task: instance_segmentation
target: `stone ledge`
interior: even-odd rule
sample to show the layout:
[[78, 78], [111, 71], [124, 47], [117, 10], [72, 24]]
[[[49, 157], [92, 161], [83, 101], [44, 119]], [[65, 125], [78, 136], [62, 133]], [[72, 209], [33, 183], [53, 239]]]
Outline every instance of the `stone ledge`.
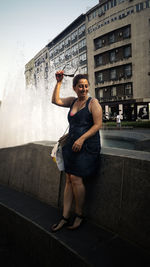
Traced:
[[[150, 247], [150, 238], [147, 233], [149, 228], [150, 215], [148, 211], [150, 204], [149, 184], [150, 164], [150, 153], [146, 152], [122, 149], [104, 148], [106, 149], [102, 150], [99, 170], [97, 176], [91, 177], [85, 180], [87, 191], [87, 197], [85, 209], [86, 216], [92, 221], [100, 226], [110, 230], [129, 240], [138, 244], [144, 248], [149, 249]], [[11, 187], [19, 191], [30, 195], [42, 201], [55, 207], [62, 206], [62, 200], [65, 177], [61, 175], [57, 168], [55, 163], [51, 160], [50, 155], [51, 148], [48, 146], [37, 144], [30, 144], [22, 146], [2, 149], [0, 151], [0, 183]]]
[[[122, 239], [114, 233], [105, 230], [91, 223], [86, 221], [83, 227], [75, 231], [63, 230], [54, 234], [49, 232], [50, 224], [54, 222], [58, 217], [58, 210], [31, 197], [4, 186], [0, 186], [0, 231], [7, 234], [7, 235], [11, 241], [11, 255], [13, 255], [12, 261], [15, 261], [15, 267], [29, 267], [38, 266], [42, 267], [57, 266], [65, 267], [68, 266], [72, 267], [76, 266], [87, 267], [92, 267], [120, 266], [124, 265], [130, 267], [137, 266], [146, 267], [150, 262], [150, 255], [140, 248]], [[19, 199], [21, 203], [17, 203]]]
[[64, 267], [68, 266], [77, 267], [75, 266], [84, 267], [88, 267], [92, 266], [74, 250], [65, 243], [59, 238], [48, 231], [32, 220], [26, 217], [14, 209], [10, 208], [4, 204], [0, 203], [0, 213], [1, 217], [0, 226], [1, 227], [0, 232], [5, 233], [11, 244], [11, 247], [9, 253], [11, 254], [9, 256], [13, 254], [12, 260], [16, 267], [18, 266], [27, 267], [33, 266], [46, 267], [53, 266]]

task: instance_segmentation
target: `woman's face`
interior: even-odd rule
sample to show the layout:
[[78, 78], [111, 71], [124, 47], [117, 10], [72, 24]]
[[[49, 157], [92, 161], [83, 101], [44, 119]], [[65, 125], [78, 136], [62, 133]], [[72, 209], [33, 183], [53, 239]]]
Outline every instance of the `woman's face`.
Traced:
[[88, 87], [89, 85], [87, 79], [80, 79], [77, 84], [74, 88], [74, 89], [76, 93], [79, 98], [85, 98], [87, 96], [88, 92]]

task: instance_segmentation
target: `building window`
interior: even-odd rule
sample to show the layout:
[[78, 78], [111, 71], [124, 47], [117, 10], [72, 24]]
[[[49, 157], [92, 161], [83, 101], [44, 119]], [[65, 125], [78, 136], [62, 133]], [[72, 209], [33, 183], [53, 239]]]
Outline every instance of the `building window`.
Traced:
[[93, 30], [93, 31], [97, 30], [98, 27], [96, 23], [95, 25], [92, 26]]
[[111, 51], [113, 52], [110, 52], [110, 62], [115, 62], [116, 60], [116, 55], [115, 51]]
[[146, 3], [146, 8], [149, 8], [150, 6], [150, 0], [147, 0]]
[[63, 54], [65, 53], [61, 54], [59, 58], [59, 62], [63, 62], [65, 59], [65, 54]]
[[111, 8], [115, 6], [116, 6], [116, 0], [111, 0]]
[[102, 55], [99, 55], [95, 57], [95, 66], [98, 67], [98, 66], [102, 65]]
[[70, 49], [66, 50], [65, 54], [65, 58], [68, 59], [71, 57], [71, 49], [69, 48]]
[[79, 36], [84, 34], [85, 32], [85, 24], [83, 25], [80, 27], [79, 26], [78, 32]]
[[54, 60], [54, 62], [55, 66], [59, 64], [59, 57], [56, 57]]
[[142, 10], [143, 10], [143, 3], [140, 3], [136, 5], [136, 12], [138, 12]]
[[96, 10], [92, 12], [88, 17], [88, 19], [89, 21], [95, 18], [97, 14], [96, 11]]
[[102, 16], [105, 12], [104, 13], [103, 7], [100, 7], [98, 10], [98, 16]]
[[127, 95], [132, 95], [132, 85], [130, 82], [129, 84], [125, 84], [124, 90], [124, 94]]
[[73, 55], [76, 55], [78, 52], [78, 44], [77, 44], [75, 45], [71, 48], [71, 50]]
[[123, 32], [123, 37], [125, 38], [129, 38], [130, 36], [130, 27], [128, 27], [124, 29]]
[[111, 96], [116, 96], [117, 93], [116, 86], [112, 86], [114, 87], [111, 87], [111, 92], [110, 90]]
[[103, 82], [103, 73], [102, 72], [98, 72], [95, 74], [96, 78], [96, 84]]
[[73, 68], [77, 68], [78, 62], [78, 60], [79, 62], [78, 57], [74, 58], [73, 57], [71, 64], [71, 65]]
[[96, 10], [92, 12], [92, 18], [95, 18], [97, 14], [97, 11]]
[[81, 48], [86, 47], [86, 39], [83, 39], [78, 43], [79, 49], [83, 49]]
[[45, 70], [45, 72], [48, 72], [48, 63], [46, 63]]
[[78, 40], [77, 39], [77, 36], [78, 32], [76, 31], [74, 31], [71, 36], [71, 40], [74, 41]]
[[86, 54], [85, 52], [84, 54], [83, 54], [79, 56], [79, 60], [81, 65], [85, 63], [86, 61], [86, 57], [87, 59]]
[[118, 0], [118, 4], [119, 4], [125, 1], [126, 0]]
[[100, 38], [98, 39], [96, 39], [95, 42], [95, 49], [98, 49], [102, 47], [102, 39]]
[[103, 98], [103, 89], [99, 89], [98, 94], [98, 99], [99, 99]]
[[58, 52], [58, 44], [54, 49], [55, 56]]
[[87, 74], [87, 67], [85, 67], [81, 69], [81, 73], [83, 74]]
[[115, 34], [113, 33], [109, 35], [109, 43], [114, 43], [115, 41]]
[[71, 37], [69, 35], [64, 41], [64, 45], [66, 46], [70, 45], [70, 43]]
[[128, 46], [124, 47], [124, 58], [127, 58], [131, 56], [131, 46]]
[[108, 1], [105, 5], [104, 3], [104, 11], [107, 11], [109, 8], [109, 3]]
[[125, 65], [124, 68], [124, 73], [125, 77], [130, 77], [132, 74], [132, 69], [131, 64], [127, 64], [129, 65]]
[[116, 78], [116, 69], [111, 69], [110, 72], [110, 78], [111, 80], [115, 80]]

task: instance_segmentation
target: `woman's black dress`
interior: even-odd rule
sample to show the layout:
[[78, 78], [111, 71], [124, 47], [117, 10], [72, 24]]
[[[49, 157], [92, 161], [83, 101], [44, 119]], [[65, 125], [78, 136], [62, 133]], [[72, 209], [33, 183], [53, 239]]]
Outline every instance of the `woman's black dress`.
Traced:
[[90, 113], [88, 106], [91, 99], [91, 97], [89, 97], [84, 108], [79, 111], [72, 116], [70, 114], [72, 107], [74, 103], [77, 99], [74, 100], [70, 108], [70, 110], [68, 114], [69, 128], [69, 137], [66, 145], [62, 148], [64, 161], [65, 168], [65, 172], [71, 174], [82, 177], [89, 176], [96, 171], [97, 167], [98, 167], [100, 151], [101, 147], [100, 142], [100, 138], [99, 131], [96, 132], [96, 134], [89, 138], [84, 141], [82, 148], [79, 152], [75, 152], [72, 150], [72, 146], [75, 141], [76, 140], [93, 126], [93, 120], [92, 113]]

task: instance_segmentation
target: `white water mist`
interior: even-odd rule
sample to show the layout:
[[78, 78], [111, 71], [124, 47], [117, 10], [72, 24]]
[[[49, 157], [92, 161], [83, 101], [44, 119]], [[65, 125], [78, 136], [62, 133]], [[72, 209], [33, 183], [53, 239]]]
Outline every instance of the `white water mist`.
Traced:
[[[28, 88], [25, 87], [24, 65], [19, 64], [17, 69], [14, 73], [12, 69], [12, 75], [8, 77], [2, 101], [0, 108], [0, 148], [13, 146], [25, 144], [31, 142], [52, 141], [56, 141], [62, 135], [66, 128], [68, 124], [67, 119], [68, 108], [62, 108], [55, 105], [51, 103], [51, 98], [54, 87], [56, 83], [55, 76], [55, 70], [53, 66], [49, 72], [48, 85], [48, 89], [44, 88], [42, 79], [39, 83], [38, 88], [32, 86]], [[74, 94], [72, 87], [72, 78], [64, 77], [64, 79], [61, 90], [61, 96], [66, 97]]]

